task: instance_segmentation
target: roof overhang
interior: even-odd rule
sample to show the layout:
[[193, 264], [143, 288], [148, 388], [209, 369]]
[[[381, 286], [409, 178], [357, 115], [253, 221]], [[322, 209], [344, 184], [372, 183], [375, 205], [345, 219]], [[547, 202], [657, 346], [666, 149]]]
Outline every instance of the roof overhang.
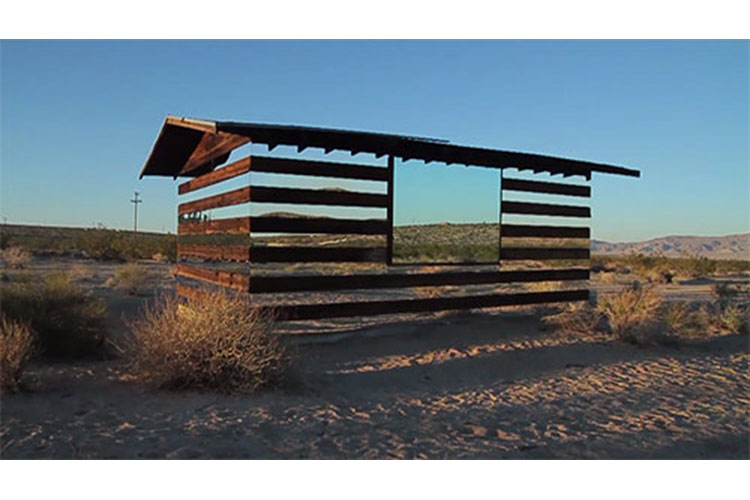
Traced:
[[593, 172], [640, 177], [640, 171], [623, 167], [535, 154], [514, 152], [456, 145], [443, 141], [409, 136], [311, 127], [215, 121], [168, 116], [165, 121], [148, 158], [139, 176], [196, 176], [211, 170], [227, 161], [232, 150], [249, 142], [265, 144], [272, 149], [278, 145], [295, 146], [300, 152], [307, 148], [321, 148], [326, 154], [335, 151], [348, 151], [352, 153], [372, 153], [379, 157], [389, 155], [406, 160], [416, 159], [428, 162], [497, 168], [512, 168], [566, 175], [582, 175], [589, 178]]

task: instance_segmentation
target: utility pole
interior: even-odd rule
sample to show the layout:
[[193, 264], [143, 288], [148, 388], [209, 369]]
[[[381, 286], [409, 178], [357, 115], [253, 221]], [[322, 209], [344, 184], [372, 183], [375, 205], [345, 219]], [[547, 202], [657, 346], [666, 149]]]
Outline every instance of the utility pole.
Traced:
[[135, 191], [134, 195], [134, 199], [131, 199], [130, 202], [134, 204], [134, 233], [137, 233], [137, 224], [138, 208], [138, 204], [143, 202], [142, 201], [144, 200], [139, 199], [139, 193]]

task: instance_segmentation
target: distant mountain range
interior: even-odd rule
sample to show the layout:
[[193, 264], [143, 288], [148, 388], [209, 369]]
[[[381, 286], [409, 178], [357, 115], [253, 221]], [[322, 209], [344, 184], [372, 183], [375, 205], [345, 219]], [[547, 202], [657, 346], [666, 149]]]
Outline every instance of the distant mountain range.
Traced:
[[635, 242], [612, 243], [598, 240], [591, 240], [591, 253], [608, 255], [638, 253], [646, 255], [661, 254], [668, 257], [693, 256], [703, 256], [713, 259], [750, 259], [750, 233], [713, 237], [689, 236], [670, 236]]

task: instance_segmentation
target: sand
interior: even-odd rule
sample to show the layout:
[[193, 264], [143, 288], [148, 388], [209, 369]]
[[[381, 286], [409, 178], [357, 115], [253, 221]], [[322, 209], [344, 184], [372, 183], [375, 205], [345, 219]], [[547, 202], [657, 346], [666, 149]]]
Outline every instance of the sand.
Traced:
[[[405, 321], [370, 324], [346, 333], [323, 336], [303, 335], [292, 338], [300, 360], [287, 386], [257, 395], [227, 395], [209, 391], [168, 392], [130, 381], [123, 360], [32, 364], [27, 372], [35, 388], [16, 394], [3, 394], [0, 410], [0, 448], [3, 458], [175, 458], [342, 459], [427, 458], [431, 459], [622, 458], [750, 458], [750, 350], [747, 336], [724, 336], [667, 347], [636, 347], [597, 336], [565, 336], [543, 329], [539, 313], [529, 309], [486, 313], [425, 315]], [[123, 318], [133, 315], [148, 297], [129, 297], [101, 289], [111, 308], [111, 331], [121, 332]]]

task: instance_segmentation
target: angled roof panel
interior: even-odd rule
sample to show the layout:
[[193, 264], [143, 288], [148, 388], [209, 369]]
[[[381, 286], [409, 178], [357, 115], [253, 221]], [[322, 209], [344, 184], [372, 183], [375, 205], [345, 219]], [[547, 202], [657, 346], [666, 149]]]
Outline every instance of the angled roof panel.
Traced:
[[[146, 163], [141, 171], [141, 175], [194, 176], [212, 169], [226, 161], [230, 150], [249, 141], [274, 147], [280, 145], [296, 146], [301, 150], [308, 147], [321, 148], [327, 153], [335, 150], [382, 155], [392, 155], [399, 158], [497, 168], [513, 168], [569, 175], [583, 175], [590, 178], [592, 172], [596, 172], [639, 177], [640, 171], [618, 166], [533, 154], [456, 145], [440, 140], [400, 135], [312, 127], [200, 120], [168, 116]], [[210, 151], [200, 151], [195, 155], [196, 149], [205, 149], [206, 143], [211, 145]]]

